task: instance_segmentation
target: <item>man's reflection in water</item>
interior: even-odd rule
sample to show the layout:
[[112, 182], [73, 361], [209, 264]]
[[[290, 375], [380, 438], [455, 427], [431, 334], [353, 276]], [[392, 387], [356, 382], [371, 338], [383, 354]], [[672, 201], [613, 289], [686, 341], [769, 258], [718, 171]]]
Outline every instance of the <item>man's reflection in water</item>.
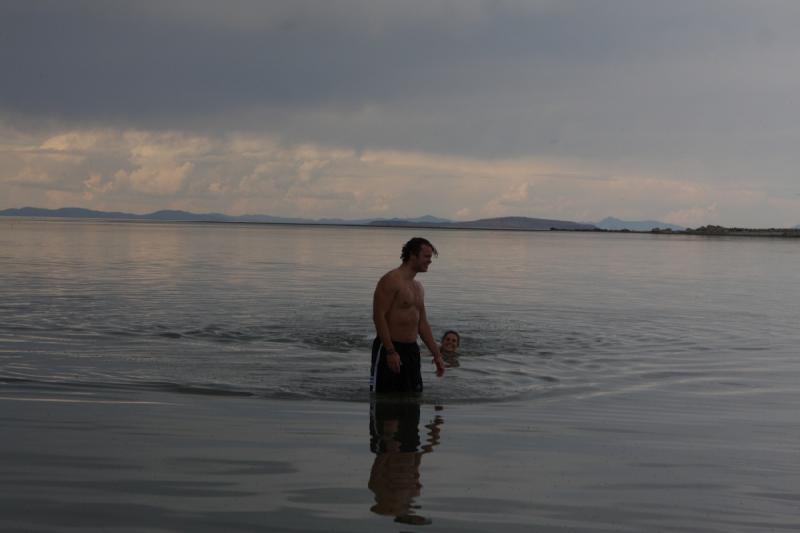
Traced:
[[421, 493], [420, 472], [421, 457], [425, 454], [430, 453], [439, 442], [442, 418], [439, 414], [428, 424], [424, 426], [426, 433], [426, 442], [421, 445], [419, 424], [420, 420], [420, 404], [413, 398], [373, 398], [371, 402], [370, 415], [370, 441], [371, 449], [376, 455], [371, 471], [368, 486], [375, 496], [375, 503], [370, 510], [378, 514], [394, 516], [396, 522], [420, 525], [432, 523], [429, 519], [414, 513], [420, 507], [414, 504], [414, 499]]

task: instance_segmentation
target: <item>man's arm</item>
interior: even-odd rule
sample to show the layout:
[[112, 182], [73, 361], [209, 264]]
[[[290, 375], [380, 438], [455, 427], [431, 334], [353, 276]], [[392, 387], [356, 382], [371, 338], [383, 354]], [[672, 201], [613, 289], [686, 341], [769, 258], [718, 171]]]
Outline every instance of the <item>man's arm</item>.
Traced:
[[378, 283], [375, 290], [373, 300], [373, 320], [377, 334], [386, 350], [387, 354], [386, 360], [389, 367], [393, 372], [400, 373], [400, 357], [394, 348], [388, 323], [386, 317], [391, 307], [396, 292], [392, 287], [388, 275], [384, 275]]
[[425, 344], [433, 355], [433, 361], [437, 368], [436, 372], [437, 376], [443, 376], [445, 369], [444, 363], [440, 353], [439, 347], [434, 338], [429, 324], [427, 318], [424, 302], [424, 291], [420, 283], [420, 303], [419, 307], [420, 313], [419, 330], [419, 334]]

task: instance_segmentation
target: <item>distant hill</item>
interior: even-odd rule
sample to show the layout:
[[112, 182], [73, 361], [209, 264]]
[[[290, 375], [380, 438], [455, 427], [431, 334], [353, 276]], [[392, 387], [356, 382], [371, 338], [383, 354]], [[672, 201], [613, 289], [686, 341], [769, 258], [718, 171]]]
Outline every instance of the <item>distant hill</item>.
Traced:
[[120, 212], [104, 212], [96, 211], [80, 208], [71, 208], [49, 209], [30, 207], [24, 207], [17, 209], [7, 209], [0, 212], [0, 216], [50, 217], [83, 218], [127, 219], [136, 219], [141, 216]]
[[30, 207], [26, 207], [18, 209], [7, 209], [0, 212], [0, 216], [53, 217], [123, 220], [189, 221], [228, 222], [274, 222], [295, 223], [312, 222], [308, 219], [273, 217], [265, 215], [251, 215], [233, 216], [217, 213], [203, 213], [199, 214], [177, 210], [163, 210], [141, 215], [122, 212], [116, 212], [98, 211], [80, 208], [71, 208], [49, 209]]
[[[281, 223], [296, 224], [315, 224], [366, 225], [375, 220], [374, 218], [353, 220], [334, 218], [313, 219], [303, 218], [278, 217], [267, 215], [242, 215], [234, 216], [217, 213], [194, 213], [178, 210], [162, 210], [146, 214], [136, 214], [121, 212], [98, 211], [81, 208], [71, 208], [49, 209], [30, 207], [25, 207], [17, 209], [8, 209], [0, 211], [0, 216], [47, 217], [123, 220], [185, 221], [226, 222]], [[426, 215], [422, 217], [407, 219], [393, 219], [399, 221], [427, 223], [449, 222], [448, 220]]]
[[462, 229], [504, 229], [527, 230], [549, 230], [553, 229], [564, 230], [591, 230], [598, 229], [593, 225], [568, 221], [522, 217], [499, 217], [497, 218], [481, 219], [472, 221], [456, 222], [451, 221], [437, 222], [418, 222], [407, 220], [375, 220], [369, 225], [382, 226], [415, 227]]
[[414, 218], [403, 218], [381, 219], [372, 219], [368, 222], [373, 225], [378, 224], [382, 224], [386, 225], [395, 223], [404, 224], [402, 223], [423, 224], [442, 224], [453, 223], [450, 220], [442, 218], [435, 217], [431, 215], [425, 215], [425, 216]]
[[508, 217], [492, 218], [461, 222], [457, 222], [429, 215], [414, 218], [372, 219], [347, 220], [335, 218], [316, 219], [277, 217], [266, 215], [246, 215], [232, 216], [219, 213], [194, 213], [177, 210], [162, 210], [142, 215], [120, 212], [98, 211], [80, 208], [47, 209], [31, 207], [25, 207], [18, 209], [8, 209], [0, 211], [0, 216], [49, 217], [125, 220], [186, 221], [272, 223], [361, 225], [442, 228], [489, 229], [548, 230], [552, 229], [567, 230], [591, 230], [596, 229], [594, 225], [560, 220], [519, 217]]
[[612, 217], [607, 217], [602, 220], [593, 224], [598, 228], [606, 230], [615, 230], [617, 231], [626, 229], [632, 231], [649, 231], [654, 228], [669, 229], [676, 231], [685, 229], [681, 226], [653, 220], [633, 221], [628, 221], [622, 220]]
[[477, 229], [560, 230], [591, 230], [598, 229], [616, 231], [628, 230], [633, 231], [648, 231], [657, 228], [681, 231], [686, 229], [680, 226], [653, 220], [629, 221], [608, 217], [596, 223], [584, 223], [560, 220], [523, 217], [503, 217], [482, 219], [470, 221], [454, 221], [429, 215], [412, 218], [377, 219], [371, 218], [350, 220], [338, 218], [324, 218], [320, 219], [281, 217], [249, 214], [234, 216], [217, 213], [195, 213], [178, 210], [161, 210], [146, 214], [136, 214], [121, 212], [98, 211], [80, 208], [71, 208], [49, 209], [30, 207], [24, 207], [19, 209], [8, 209], [0, 211], [0, 216], [55, 217], [121, 220], [190, 221], [307, 224], [431, 227]]

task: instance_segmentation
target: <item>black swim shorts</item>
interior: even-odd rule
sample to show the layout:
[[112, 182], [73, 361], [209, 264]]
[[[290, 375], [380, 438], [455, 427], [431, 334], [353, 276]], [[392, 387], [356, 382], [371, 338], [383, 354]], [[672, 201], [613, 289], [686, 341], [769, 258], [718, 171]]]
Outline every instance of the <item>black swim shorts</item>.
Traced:
[[370, 391], [380, 393], [417, 393], [422, 392], [423, 388], [420, 365], [420, 349], [416, 342], [410, 343], [393, 341], [393, 346], [398, 353], [401, 361], [400, 372], [396, 373], [391, 370], [386, 361], [386, 350], [377, 336], [372, 344], [372, 352], [370, 386]]

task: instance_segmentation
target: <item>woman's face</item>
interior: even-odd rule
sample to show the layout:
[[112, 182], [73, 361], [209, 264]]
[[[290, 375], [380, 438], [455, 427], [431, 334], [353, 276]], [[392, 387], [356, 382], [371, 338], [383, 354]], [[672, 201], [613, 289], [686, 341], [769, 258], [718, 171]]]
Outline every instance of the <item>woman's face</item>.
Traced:
[[442, 339], [442, 350], [446, 352], [454, 352], [458, 349], [459, 345], [459, 341], [457, 336], [453, 333], [449, 333]]

